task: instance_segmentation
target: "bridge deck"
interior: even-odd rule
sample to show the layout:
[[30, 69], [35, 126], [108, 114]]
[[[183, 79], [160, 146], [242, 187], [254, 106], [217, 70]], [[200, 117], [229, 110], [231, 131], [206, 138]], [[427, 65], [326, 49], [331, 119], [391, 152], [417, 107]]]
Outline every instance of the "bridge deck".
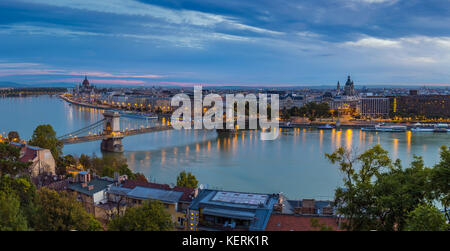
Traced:
[[172, 126], [159, 126], [157, 127], [143, 128], [124, 131], [119, 134], [114, 135], [93, 135], [77, 137], [73, 137], [62, 139], [61, 140], [62, 143], [66, 145], [68, 144], [72, 144], [85, 142], [96, 141], [114, 137], [118, 138], [122, 138], [126, 136], [155, 132], [162, 131], [170, 130], [173, 129]]

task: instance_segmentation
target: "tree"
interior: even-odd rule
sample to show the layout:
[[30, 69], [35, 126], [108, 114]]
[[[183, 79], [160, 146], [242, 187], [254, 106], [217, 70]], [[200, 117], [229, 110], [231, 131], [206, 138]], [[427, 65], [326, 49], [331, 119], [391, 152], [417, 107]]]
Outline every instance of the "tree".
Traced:
[[177, 186], [183, 187], [196, 188], [198, 184], [198, 180], [196, 178], [191, 172], [187, 173], [185, 172], [187, 171], [183, 171], [178, 175], [177, 180]]
[[21, 231], [28, 230], [27, 221], [20, 209], [20, 202], [16, 195], [0, 192], [0, 231]]
[[411, 231], [443, 231], [447, 230], [447, 226], [446, 221], [444, 214], [440, 211], [434, 206], [429, 204], [420, 204], [412, 211], [408, 215], [406, 222], [406, 230]]
[[0, 143], [0, 177], [6, 174], [11, 175], [9, 176], [14, 176], [27, 170], [30, 164], [30, 163], [23, 162], [19, 161], [20, 155], [20, 149], [14, 146], [10, 145], [6, 143]]
[[17, 131], [10, 131], [8, 134], [8, 138], [9, 142], [19, 142], [20, 140], [20, 139], [19, 135]]
[[404, 230], [408, 213], [414, 210], [419, 204], [431, 201], [432, 195], [430, 181], [430, 176], [431, 170], [425, 167], [422, 158], [415, 156], [414, 160], [409, 168], [403, 169], [399, 160], [392, 162], [388, 155], [388, 152], [378, 145], [357, 156], [352, 156], [352, 153], [342, 148], [331, 154], [326, 154], [326, 156], [333, 164], [338, 163], [341, 171], [344, 175], [344, 187], [336, 189], [335, 194], [335, 204], [339, 213], [344, 215], [346, 222], [344, 222], [344, 228], [351, 230], [382, 230], [386, 231], [399, 230]]
[[85, 211], [80, 202], [76, 200], [75, 194], [66, 192], [57, 193], [56, 191], [45, 188], [43, 188], [38, 192], [37, 201], [37, 210], [35, 222], [35, 230], [52, 231], [68, 231], [72, 230], [89, 231], [95, 231], [102, 230], [101, 223], [90, 214]]
[[101, 158], [94, 156], [92, 157], [90, 166], [93, 171], [98, 175], [103, 176], [114, 177], [115, 171], [121, 175], [127, 175], [130, 179], [134, 180], [137, 176], [128, 168], [127, 159], [123, 155], [111, 154], [106, 154]]
[[[379, 176], [383, 169], [392, 167], [392, 163], [388, 156], [388, 152], [377, 145], [358, 156], [353, 156], [351, 152], [341, 147], [334, 153], [324, 155], [329, 159], [332, 164], [339, 163], [339, 169], [344, 175], [344, 188], [338, 188], [335, 192], [335, 203], [339, 213], [345, 215], [347, 220], [342, 226], [349, 230], [369, 230], [377, 228], [378, 222], [375, 216], [376, 212], [375, 200], [373, 194], [373, 179]], [[357, 164], [361, 164], [359, 168]]]
[[41, 125], [37, 126], [33, 133], [32, 138], [28, 143], [29, 145], [36, 146], [50, 150], [55, 160], [59, 158], [59, 157], [62, 153], [63, 144], [57, 139], [56, 134], [51, 125]]
[[145, 201], [143, 205], [134, 207], [128, 209], [123, 216], [114, 218], [108, 225], [108, 230], [113, 231], [168, 231], [173, 230], [173, 226], [170, 215], [166, 212], [164, 208], [162, 203], [158, 201]]
[[91, 168], [91, 159], [88, 155], [82, 154], [81, 154], [79, 158], [79, 163], [83, 166], [85, 170], [87, 170]]
[[135, 180], [144, 182], [148, 182], [147, 178], [146, 177], [143, 173], [135, 173]]
[[410, 167], [404, 169], [399, 166], [388, 172], [383, 174], [379, 177], [374, 185], [374, 195], [378, 209], [378, 218], [380, 223], [378, 229], [381, 230], [405, 230], [407, 213], [412, 211], [417, 205], [431, 201], [430, 178], [430, 169], [425, 167], [422, 157], [414, 156], [414, 159]]
[[28, 219], [28, 226], [32, 228], [33, 224], [32, 218], [36, 212], [35, 202], [36, 194], [36, 188], [31, 181], [29, 176], [20, 177], [16, 178], [12, 178], [8, 175], [0, 177], [0, 192], [12, 197], [17, 198], [20, 204], [20, 210], [25, 218]]
[[433, 192], [433, 197], [441, 202], [441, 203], [444, 208], [445, 215], [448, 221], [450, 221], [450, 161], [450, 148], [446, 146], [442, 146], [440, 153], [440, 162], [434, 166], [432, 170], [431, 179], [432, 188]]
[[312, 218], [311, 217], [310, 222], [311, 227], [319, 231], [334, 231], [333, 227], [328, 225], [325, 223], [320, 222], [318, 218]]

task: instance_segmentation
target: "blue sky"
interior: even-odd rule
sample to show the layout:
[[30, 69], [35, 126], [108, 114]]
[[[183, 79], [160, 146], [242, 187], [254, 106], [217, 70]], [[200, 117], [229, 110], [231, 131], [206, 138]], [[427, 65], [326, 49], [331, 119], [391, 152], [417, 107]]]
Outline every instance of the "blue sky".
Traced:
[[391, 84], [450, 85], [450, 0], [316, 0], [312, 1], [286, 0], [222, 0], [167, 1], [109, 0], [0, 0], [0, 81], [10, 81], [27, 84], [68, 83], [80, 82], [85, 74], [96, 84], [153, 85], [174, 85], [189, 86], [196, 83], [213, 86], [222, 85], [277, 86], [308, 85], [333, 85], [339, 80], [343, 82], [348, 74], [352, 75], [356, 85]]

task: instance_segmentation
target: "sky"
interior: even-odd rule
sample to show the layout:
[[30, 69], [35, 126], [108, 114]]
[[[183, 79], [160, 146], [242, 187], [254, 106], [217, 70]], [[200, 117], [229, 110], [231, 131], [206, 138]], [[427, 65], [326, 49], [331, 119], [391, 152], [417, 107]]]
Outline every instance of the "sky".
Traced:
[[0, 80], [33, 85], [65, 83], [80, 83], [86, 74], [92, 84], [116, 84], [134, 86], [191, 86], [198, 83], [207, 86], [304, 86], [335, 85], [337, 81], [344, 82], [350, 74], [356, 86], [385, 85], [450, 85], [450, 0], [316, 0], [312, 1], [286, 0], [123, 0], [0, 0]]

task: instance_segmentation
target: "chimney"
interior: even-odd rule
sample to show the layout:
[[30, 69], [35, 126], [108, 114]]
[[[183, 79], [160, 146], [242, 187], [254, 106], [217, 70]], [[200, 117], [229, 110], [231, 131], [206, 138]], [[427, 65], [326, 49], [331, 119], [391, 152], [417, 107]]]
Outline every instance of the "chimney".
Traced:
[[114, 172], [114, 182], [118, 182], [119, 180], [119, 173], [118, 172]]
[[89, 191], [94, 189], [94, 185], [89, 185], [88, 188]]
[[284, 200], [284, 198], [282, 194], [280, 194], [282, 193], [278, 194], [278, 202], [279, 204], [283, 204]]
[[323, 215], [333, 215], [333, 208], [330, 206], [325, 206], [327, 207], [323, 207], [322, 212]]
[[313, 199], [304, 199], [302, 200], [302, 204], [301, 213], [304, 214], [315, 214], [315, 200]]
[[193, 192], [193, 198], [196, 198], [198, 196], [199, 188], [195, 188]]
[[86, 188], [87, 187], [87, 183], [82, 182], [84, 183], [81, 184], [82, 188]]

